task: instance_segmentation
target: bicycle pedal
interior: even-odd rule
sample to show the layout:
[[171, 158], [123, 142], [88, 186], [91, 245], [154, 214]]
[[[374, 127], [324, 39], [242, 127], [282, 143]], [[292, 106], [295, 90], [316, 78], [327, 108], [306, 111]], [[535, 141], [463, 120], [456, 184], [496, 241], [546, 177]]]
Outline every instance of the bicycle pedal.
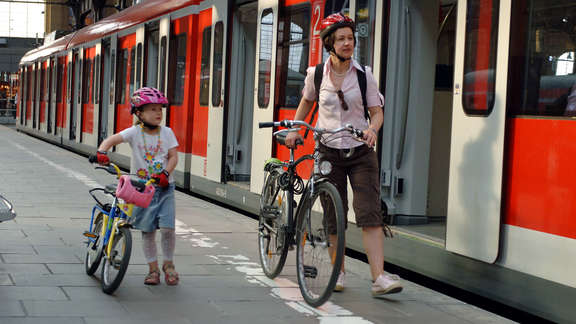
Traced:
[[98, 236], [99, 235], [93, 232], [85, 231], [83, 234], [83, 236], [90, 238], [96, 239]]
[[314, 266], [310, 266], [304, 265], [304, 275], [305, 277], [314, 279], [317, 277], [318, 273], [318, 271], [316, 267]]

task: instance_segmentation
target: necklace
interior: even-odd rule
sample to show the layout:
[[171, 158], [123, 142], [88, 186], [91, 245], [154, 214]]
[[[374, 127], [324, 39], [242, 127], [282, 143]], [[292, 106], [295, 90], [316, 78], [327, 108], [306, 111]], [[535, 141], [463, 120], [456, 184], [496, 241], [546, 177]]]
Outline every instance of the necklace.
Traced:
[[163, 167], [161, 162], [155, 162], [155, 159], [160, 149], [162, 143], [160, 135], [162, 133], [158, 131], [158, 137], [156, 147], [151, 151], [148, 150], [148, 146], [146, 142], [145, 133], [141, 125], [141, 132], [144, 145], [145, 155], [145, 160], [148, 167], [148, 174], [156, 174], [162, 172]]

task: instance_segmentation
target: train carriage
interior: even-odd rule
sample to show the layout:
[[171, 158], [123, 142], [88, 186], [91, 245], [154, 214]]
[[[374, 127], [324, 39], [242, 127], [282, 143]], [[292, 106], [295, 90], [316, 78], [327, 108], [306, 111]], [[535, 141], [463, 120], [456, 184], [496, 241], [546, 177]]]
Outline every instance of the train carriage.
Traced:
[[[576, 4], [569, 0], [397, 0], [268, 0], [252, 1], [148, 0], [27, 53], [21, 61], [17, 129], [82, 153], [93, 153], [104, 138], [133, 124], [129, 109], [129, 95], [140, 86], [154, 86], [167, 93], [171, 104], [164, 122], [172, 128], [179, 142], [179, 163], [174, 174], [178, 186], [257, 214], [265, 160], [271, 156], [286, 158], [289, 151], [273, 142], [272, 130], [255, 128], [258, 122], [293, 118], [299, 101], [307, 68], [327, 58], [319, 37], [319, 20], [334, 12], [344, 12], [357, 22], [355, 57], [361, 64], [371, 66], [385, 99], [384, 124], [378, 141], [382, 202], [398, 238], [385, 241], [386, 257], [389, 262], [533, 314], [557, 321], [573, 321], [576, 316], [572, 303], [576, 298], [576, 263], [575, 176], [571, 161], [576, 152], [573, 115], [568, 103], [576, 93]], [[129, 166], [130, 147], [120, 144], [110, 156], [122, 165]], [[359, 230], [350, 225], [347, 246], [362, 252]], [[313, 143], [309, 137], [299, 155], [311, 150]], [[304, 166], [301, 171], [305, 175], [311, 166]]]

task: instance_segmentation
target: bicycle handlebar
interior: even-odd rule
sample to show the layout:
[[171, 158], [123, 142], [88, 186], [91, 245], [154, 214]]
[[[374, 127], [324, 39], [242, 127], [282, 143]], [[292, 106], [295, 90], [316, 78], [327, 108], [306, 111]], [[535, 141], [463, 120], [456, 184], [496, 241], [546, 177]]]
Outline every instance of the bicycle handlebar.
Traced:
[[280, 127], [284, 127], [291, 128], [294, 126], [303, 126], [320, 135], [325, 134], [333, 134], [338, 133], [344, 131], [348, 131], [358, 138], [363, 138], [364, 134], [362, 130], [355, 128], [350, 124], [344, 126], [336, 129], [330, 130], [323, 128], [317, 128], [312, 126], [305, 121], [295, 120], [284, 120], [276, 122], [259, 122], [259, 128]]

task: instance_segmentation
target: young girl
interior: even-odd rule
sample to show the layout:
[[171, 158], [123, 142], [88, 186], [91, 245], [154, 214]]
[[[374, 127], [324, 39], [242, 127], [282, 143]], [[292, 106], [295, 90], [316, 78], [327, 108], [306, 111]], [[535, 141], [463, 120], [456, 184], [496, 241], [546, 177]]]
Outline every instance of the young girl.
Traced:
[[114, 146], [127, 141], [132, 149], [131, 168], [130, 172], [138, 175], [144, 182], [151, 178], [155, 179], [156, 190], [152, 201], [148, 208], [135, 207], [133, 213], [135, 219], [133, 226], [142, 231], [143, 245], [144, 254], [149, 266], [149, 272], [145, 279], [144, 283], [148, 285], [156, 285], [160, 283], [160, 273], [158, 263], [155, 236], [156, 231], [159, 227], [161, 234], [161, 243], [164, 260], [162, 268], [165, 274], [165, 282], [169, 285], [178, 285], [179, 279], [173, 261], [175, 245], [175, 214], [174, 181], [171, 175], [177, 164], [178, 160], [177, 152], [178, 142], [172, 130], [167, 127], [160, 126], [163, 116], [162, 108], [169, 104], [166, 98], [158, 89], [145, 87], [134, 92], [131, 101], [131, 114], [135, 114], [138, 119], [137, 124], [105, 139], [98, 148], [97, 156], [99, 164], [106, 165], [110, 162], [106, 152]]

